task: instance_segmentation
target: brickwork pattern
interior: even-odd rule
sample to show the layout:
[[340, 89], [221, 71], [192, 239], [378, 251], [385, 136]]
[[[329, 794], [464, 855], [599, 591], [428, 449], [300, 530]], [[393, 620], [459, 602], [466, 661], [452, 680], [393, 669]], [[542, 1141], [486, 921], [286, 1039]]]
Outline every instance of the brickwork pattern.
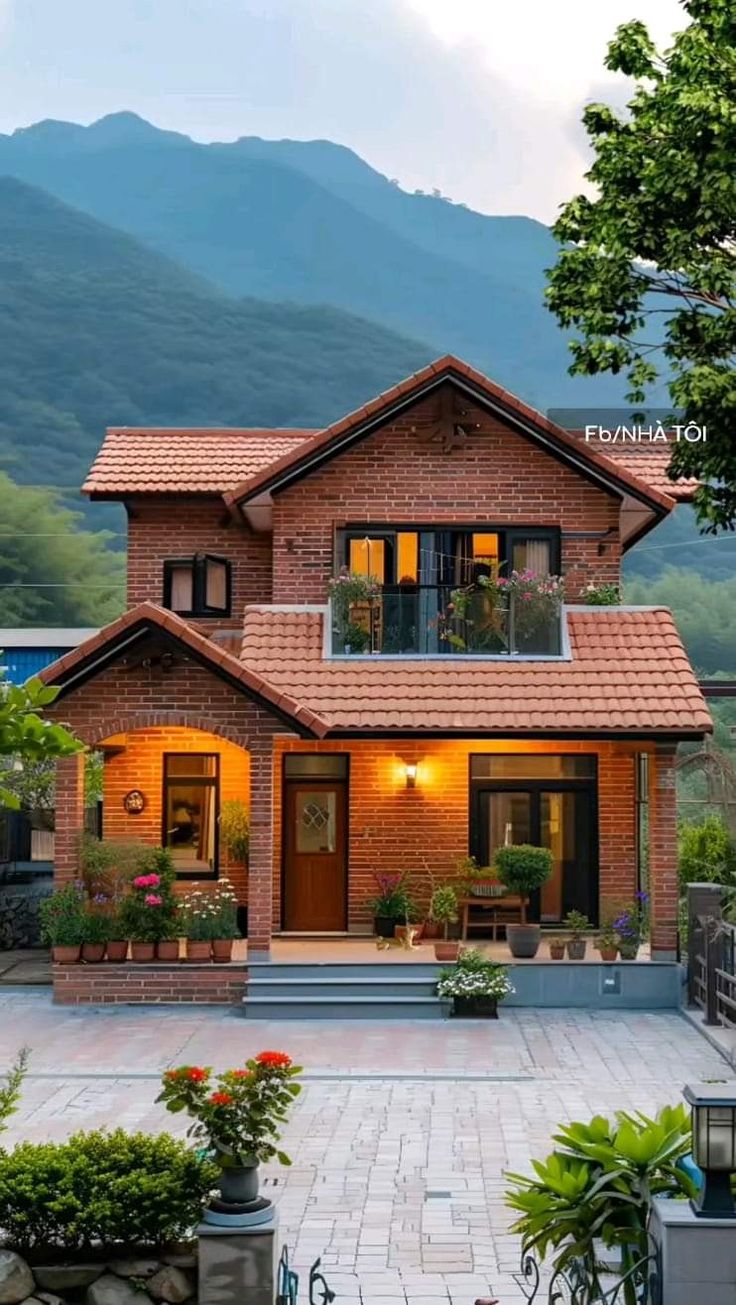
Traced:
[[[569, 596], [574, 599], [590, 580], [618, 583], [620, 565], [619, 500], [479, 408], [469, 407], [467, 421], [479, 424], [462, 445], [445, 454], [439, 442], [427, 438], [437, 419], [437, 399], [428, 397], [399, 418], [274, 497], [273, 601], [325, 602], [328, 580], [333, 570], [334, 527], [351, 523], [426, 523], [560, 526], [563, 532], [562, 561]], [[604, 554], [597, 549], [605, 533]]]
[[155, 1004], [179, 1002], [210, 1004], [233, 1004], [239, 1002], [244, 994], [247, 971], [243, 965], [231, 964], [122, 964], [103, 963], [98, 965], [53, 965], [54, 1002], [61, 1005], [114, 1004]]

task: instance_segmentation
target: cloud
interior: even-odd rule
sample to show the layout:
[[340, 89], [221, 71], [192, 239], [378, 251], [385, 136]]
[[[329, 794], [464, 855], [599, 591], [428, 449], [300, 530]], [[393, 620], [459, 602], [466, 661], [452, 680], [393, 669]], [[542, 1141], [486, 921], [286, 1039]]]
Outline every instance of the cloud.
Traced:
[[[573, 122], [592, 85], [611, 81], [601, 66], [605, 44], [631, 0], [559, 0], [553, 5], [524, 0], [509, 5], [478, 0], [298, 0], [117, 0], [114, 5], [88, 0], [23, 0], [8, 31], [0, 131], [51, 116], [87, 122], [114, 110], [129, 108], [159, 124], [207, 140], [250, 135], [305, 138], [325, 137], [346, 144], [409, 189], [439, 187], [442, 192], [491, 213], [526, 212], [550, 221], [560, 203], [580, 186], [587, 146]], [[666, 23], [682, 13], [675, 0], [639, 0], [638, 10]]]

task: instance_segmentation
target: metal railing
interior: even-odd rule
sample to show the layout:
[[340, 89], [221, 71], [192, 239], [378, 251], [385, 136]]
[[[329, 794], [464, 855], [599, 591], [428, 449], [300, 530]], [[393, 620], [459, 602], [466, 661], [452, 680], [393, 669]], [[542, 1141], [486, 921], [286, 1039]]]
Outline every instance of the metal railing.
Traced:
[[499, 600], [481, 588], [470, 593], [464, 592], [459, 602], [457, 587], [403, 584], [385, 586], [376, 597], [355, 602], [344, 614], [332, 611], [332, 651], [334, 655], [475, 655], [548, 657], [562, 655], [562, 611], [551, 604], [530, 599], [527, 603], [512, 597]]
[[736, 926], [723, 918], [724, 886], [716, 884], [689, 884], [688, 889], [688, 993], [690, 1004], [703, 1010], [706, 1024], [736, 1028]]

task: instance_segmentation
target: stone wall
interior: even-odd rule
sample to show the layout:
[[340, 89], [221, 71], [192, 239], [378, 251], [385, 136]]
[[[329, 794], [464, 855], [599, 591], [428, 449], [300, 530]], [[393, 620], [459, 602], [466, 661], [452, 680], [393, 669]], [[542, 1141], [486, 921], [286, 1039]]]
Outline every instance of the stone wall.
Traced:
[[90, 1256], [88, 1261], [62, 1259], [62, 1253], [47, 1262], [29, 1265], [21, 1256], [0, 1246], [0, 1301], [5, 1305], [135, 1305], [181, 1305], [188, 1301], [193, 1305], [197, 1286], [195, 1250], [167, 1253], [145, 1252], [135, 1255]]
[[24, 877], [11, 877], [0, 881], [0, 951], [41, 946], [39, 908], [41, 900], [52, 892], [52, 875], [34, 875], [24, 882]]

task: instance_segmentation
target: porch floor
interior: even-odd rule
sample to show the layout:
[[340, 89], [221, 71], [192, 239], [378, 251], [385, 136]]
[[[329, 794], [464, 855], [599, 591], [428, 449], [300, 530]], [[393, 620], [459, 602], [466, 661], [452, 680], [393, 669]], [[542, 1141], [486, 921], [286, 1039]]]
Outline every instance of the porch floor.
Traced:
[[[276, 935], [272, 941], [271, 958], [276, 964], [342, 963], [346, 964], [419, 963], [433, 963], [435, 959], [433, 941], [421, 942], [410, 951], [396, 944], [380, 951], [373, 936], [336, 937], [284, 937]], [[506, 941], [492, 941], [476, 937], [468, 940], [466, 945], [476, 947], [490, 959], [499, 962], [511, 963], [512, 959]], [[562, 964], [550, 961], [547, 941], [544, 936], [537, 956], [530, 960], [517, 959], [512, 962], [517, 965]], [[600, 964], [600, 954], [588, 943], [585, 960], [567, 964]], [[233, 959], [246, 959], [246, 946], [244, 942], [237, 942], [233, 954]], [[641, 947], [638, 962], [647, 962], [651, 960], [649, 945]]]

